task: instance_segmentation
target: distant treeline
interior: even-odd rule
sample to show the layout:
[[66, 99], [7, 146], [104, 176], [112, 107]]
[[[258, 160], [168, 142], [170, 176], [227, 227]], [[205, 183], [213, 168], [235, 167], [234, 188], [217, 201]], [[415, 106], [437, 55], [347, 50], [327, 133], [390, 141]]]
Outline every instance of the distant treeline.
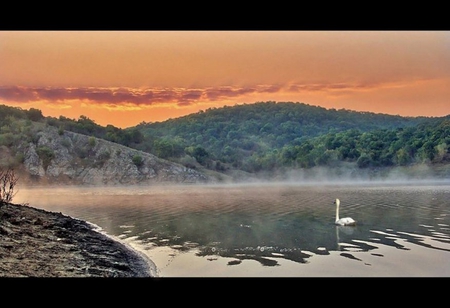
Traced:
[[[445, 163], [449, 161], [450, 129], [450, 117], [431, 118], [427, 117], [406, 117], [345, 110], [331, 110], [299, 103], [258, 102], [257, 103], [210, 109], [183, 117], [162, 122], [150, 123], [143, 122], [134, 127], [121, 129], [111, 125], [101, 126], [85, 116], [81, 116], [77, 119], [46, 117], [37, 109], [24, 110], [0, 105], [0, 146], [12, 147], [16, 133], [12, 131], [14, 119], [22, 119], [25, 127], [27, 121], [37, 122], [56, 127], [62, 132], [66, 130], [100, 138], [151, 153], [163, 158], [179, 162], [191, 167], [200, 164], [207, 168], [222, 171], [237, 169], [253, 173], [291, 168], [310, 168], [316, 166], [336, 166], [343, 162], [354, 162], [361, 168], [392, 166], [401, 166], [419, 163]], [[33, 139], [31, 130], [27, 138]], [[14, 131], [22, 131], [16, 127]]]

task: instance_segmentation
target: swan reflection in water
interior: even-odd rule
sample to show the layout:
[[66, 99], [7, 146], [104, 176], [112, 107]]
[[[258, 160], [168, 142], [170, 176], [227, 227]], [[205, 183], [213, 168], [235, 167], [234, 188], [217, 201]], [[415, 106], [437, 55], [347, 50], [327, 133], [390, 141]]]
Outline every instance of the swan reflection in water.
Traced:
[[340, 232], [344, 233], [345, 235], [349, 235], [349, 236], [353, 235], [355, 228], [352, 226], [346, 226], [338, 225], [334, 228], [336, 228], [336, 234], [337, 250], [346, 250], [342, 247], [348, 247], [348, 244], [342, 244], [340, 240]]

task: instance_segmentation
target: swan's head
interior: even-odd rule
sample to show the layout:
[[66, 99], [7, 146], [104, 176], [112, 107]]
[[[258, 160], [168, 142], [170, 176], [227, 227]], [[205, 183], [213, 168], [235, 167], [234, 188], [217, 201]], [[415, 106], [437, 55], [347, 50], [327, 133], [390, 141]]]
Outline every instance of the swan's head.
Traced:
[[340, 204], [340, 200], [339, 199], [335, 199], [334, 204], [336, 204], [338, 207]]

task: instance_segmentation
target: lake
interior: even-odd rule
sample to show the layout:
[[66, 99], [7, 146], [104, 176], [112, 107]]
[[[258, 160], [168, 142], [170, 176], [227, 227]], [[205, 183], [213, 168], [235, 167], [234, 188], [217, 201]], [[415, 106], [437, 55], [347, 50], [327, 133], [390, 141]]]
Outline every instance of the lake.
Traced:
[[[328, 184], [268, 183], [237, 185], [173, 185], [118, 187], [45, 187], [19, 188], [13, 203], [26, 203], [37, 208], [58, 212], [96, 224], [106, 233], [119, 238], [147, 255], [156, 264], [159, 277], [348, 277], [352, 276], [375, 277], [423, 277], [450, 276], [450, 182], [420, 183], [381, 183]], [[340, 217], [350, 216], [358, 222], [354, 227], [334, 225], [336, 208], [333, 203], [336, 198], [340, 199]]]

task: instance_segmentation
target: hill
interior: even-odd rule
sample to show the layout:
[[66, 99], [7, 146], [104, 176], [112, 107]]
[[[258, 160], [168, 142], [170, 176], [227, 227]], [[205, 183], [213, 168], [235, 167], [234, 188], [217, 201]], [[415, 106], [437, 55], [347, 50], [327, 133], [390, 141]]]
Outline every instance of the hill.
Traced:
[[9, 116], [0, 120], [0, 168], [14, 168], [21, 179], [22, 184], [42, 184], [46, 183], [55, 184], [86, 184], [95, 185], [128, 184], [181, 183], [195, 183], [208, 181], [208, 177], [197, 171], [175, 163], [159, 158], [152, 154], [133, 149], [120, 144], [94, 137], [52, 127], [43, 119], [36, 121], [18, 117]]
[[[449, 118], [407, 117], [343, 110], [331, 110], [299, 103], [285, 102], [259, 102], [259, 103], [212, 109], [179, 118], [157, 123], [145, 123], [132, 128], [139, 130], [146, 140], [153, 143], [142, 144], [143, 149], [157, 153], [161, 156], [174, 159], [187, 153], [196, 159], [196, 161], [208, 168], [227, 173], [236, 170], [244, 171], [252, 174], [273, 172], [278, 173], [294, 168], [311, 168], [317, 166], [325, 166], [334, 167], [341, 162], [349, 162], [358, 163], [358, 168], [387, 167], [417, 163], [446, 157], [449, 143], [445, 135], [447, 131], [445, 124], [440, 124]], [[427, 136], [434, 134], [436, 130], [432, 143], [426, 143]]]
[[[127, 183], [136, 183], [150, 180], [152, 171], [145, 176], [148, 167], [156, 173], [181, 168], [202, 181], [217, 180], [221, 181], [254, 178], [276, 178], [293, 172], [325, 167], [337, 170], [345, 169], [362, 173], [379, 173], [380, 168], [406, 168], [423, 165], [438, 169], [440, 174], [448, 175], [450, 135], [450, 117], [406, 117], [355, 111], [330, 109], [289, 102], [258, 102], [258, 103], [211, 109], [175, 119], [153, 123], [143, 122], [133, 127], [122, 129], [109, 125], [103, 127], [83, 115], [78, 119], [46, 117], [37, 109], [24, 110], [0, 105], [0, 152], [4, 154], [0, 160], [0, 166], [11, 165], [22, 166], [33, 175], [63, 175], [89, 183], [94, 182], [109, 183], [120, 170], [134, 170], [134, 180], [120, 180]], [[66, 152], [73, 156], [64, 168], [57, 164]], [[169, 169], [153, 167], [155, 162], [177, 166]], [[125, 156], [112, 155], [121, 151], [129, 153]], [[159, 175], [158, 180], [177, 177]], [[126, 166], [120, 164], [120, 159], [128, 162]], [[35, 157], [34, 164], [30, 163], [30, 156]], [[74, 171], [76, 161], [78, 171]]]

